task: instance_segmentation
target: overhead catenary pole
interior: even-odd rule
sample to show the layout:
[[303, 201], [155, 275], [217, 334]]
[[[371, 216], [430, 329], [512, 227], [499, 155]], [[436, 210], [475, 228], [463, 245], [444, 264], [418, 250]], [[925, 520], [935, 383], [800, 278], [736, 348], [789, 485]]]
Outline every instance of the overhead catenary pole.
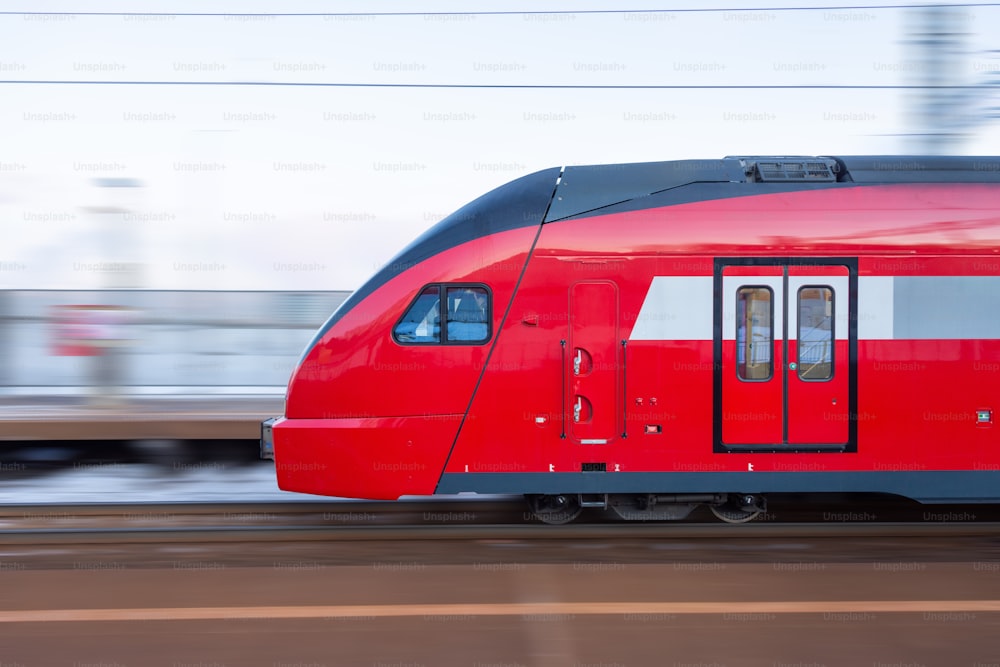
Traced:
[[[969, 47], [969, 38], [975, 23], [969, 8], [960, 6], [928, 6], [914, 9], [909, 14], [905, 41], [906, 59], [902, 69], [906, 76], [906, 83], [916, 87], [907, 99], [908, 131], [905, 135], [908, 153], [930, 155], [960, 154], [976, 127], [1000, 116], [997, 107], [989, 108], [990, 98], [1000, 90], [1000, 66], [995, 70], [987, 66], [985, 73], [975, 70], [983, 68], [970, 67], [973, 55]], [[990, 51], [991, 56], [1000, 55], [1000, 51]]]

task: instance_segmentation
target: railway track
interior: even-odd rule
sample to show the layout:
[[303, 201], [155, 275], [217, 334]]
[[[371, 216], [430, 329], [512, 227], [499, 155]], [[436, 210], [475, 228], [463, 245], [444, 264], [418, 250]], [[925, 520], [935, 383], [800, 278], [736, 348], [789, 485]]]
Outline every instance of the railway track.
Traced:
[[524, 541], [692, 539], [763, 540], [802, 538], [943, 538], [1000, 536], [1000, 522], [990, 515], [984, 520], [939, 521], [913, 520], [802, 521], [800, 516], [787, 520], [774, 519], [738, 525], [702, 521], [645, 523], [621, 522], [578, 523], [555, 527], [533, 522], [521, 501], [513, 499], [481, 501], [455, 500], [420, 500], [395, 502], [213, 503], [54, 505], [11, 505], [0, 507], [0, 545], [42, 545], [162, 543], [423, 541], [467, 540]]

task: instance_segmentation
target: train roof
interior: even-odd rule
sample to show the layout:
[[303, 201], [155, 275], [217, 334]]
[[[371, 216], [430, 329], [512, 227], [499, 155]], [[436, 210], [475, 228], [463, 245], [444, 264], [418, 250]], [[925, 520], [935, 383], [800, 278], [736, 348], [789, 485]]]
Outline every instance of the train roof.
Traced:
[[[719, 159], [670, 161], [627, 164], [564, 167], [545, 223], [597, 212], [601, 214], [626, 210], [712, 199], [829, 186], [840, 183], [861, 185], [927, 183], [1000, 183], [1000, 157], [912, 156], [732, 156]], [[698, 187], [637, 206], [621, 206], [625, 203], [681, 188], [710, 184], [743, 184], [748, 188], [718, 188]]]

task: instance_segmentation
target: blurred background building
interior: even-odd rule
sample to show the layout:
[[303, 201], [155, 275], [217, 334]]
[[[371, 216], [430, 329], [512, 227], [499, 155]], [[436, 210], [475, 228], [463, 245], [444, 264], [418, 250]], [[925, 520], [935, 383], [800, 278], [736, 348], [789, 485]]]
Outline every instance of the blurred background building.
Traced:
[[89, 395], [88, 386], [117, 394], [197, 393], [216, 392], [281, 394], [300, 353], [319, 326], [346, 296], [348, 292], [247, 292], [131, 290], [10, 290], [0, 293], [0, 327], [2, 363], [2, 389], [7, 395], [21, 393], [44, 395]]

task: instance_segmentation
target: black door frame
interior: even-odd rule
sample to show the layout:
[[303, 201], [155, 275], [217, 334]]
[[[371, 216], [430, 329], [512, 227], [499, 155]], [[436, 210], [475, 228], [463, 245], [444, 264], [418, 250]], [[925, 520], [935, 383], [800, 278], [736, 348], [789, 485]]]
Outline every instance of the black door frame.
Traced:
[[[713, 304], [713, 453], [747, 452], [774, 452], [791, 453], [814, 452], [857, 453], [858, 407], [857, 363], [858, 359], [858, 258], [850, 257], [716, 257], [714, 261]], [[722, 388], [723, 372], [722, 368], [723, 328], [723, 270], [731, 266], [758, 266], [762, 267], [785, 266], [846, 266], [848, 270], [848, 296], [849, 300], [848, 327], [848, 439], [846, 444], [828, 445], [780, 445], [776, 444], [728, 445], [722, 442], [723, 393]], [[783, 339], [787, 342], [788, 312], [788, 299], [786, 294], [783, 300]], [[781, 369], [784, 376], [787, 369], [788, 359], [783, 359], [785, 366]], [[787, 403], [787, 390], [784, 394]]]

